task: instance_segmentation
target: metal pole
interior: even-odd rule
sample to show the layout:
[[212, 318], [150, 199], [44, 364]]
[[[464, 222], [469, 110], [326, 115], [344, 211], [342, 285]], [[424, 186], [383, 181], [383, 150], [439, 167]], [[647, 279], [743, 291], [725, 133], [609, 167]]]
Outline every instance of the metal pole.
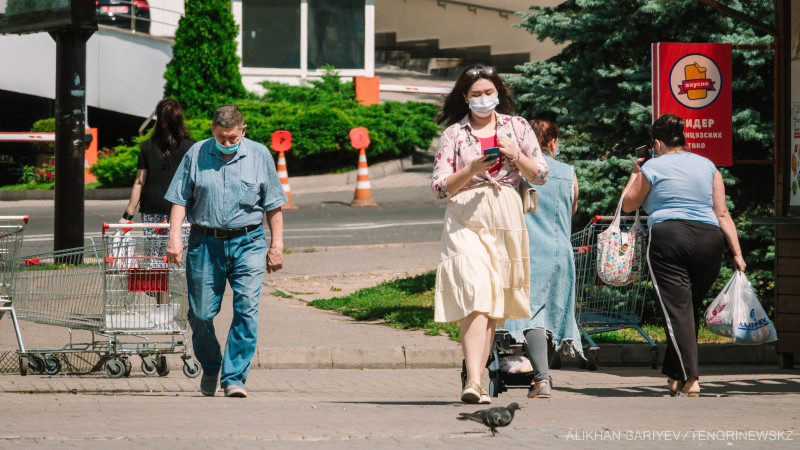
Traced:
[[50, 33], [56, 42], [55, 158], [55, 202], [54, 251], [84, 246], [84, 193], [85, 137], [86, 81], [86, 42], [93, 31], [66, 29]]

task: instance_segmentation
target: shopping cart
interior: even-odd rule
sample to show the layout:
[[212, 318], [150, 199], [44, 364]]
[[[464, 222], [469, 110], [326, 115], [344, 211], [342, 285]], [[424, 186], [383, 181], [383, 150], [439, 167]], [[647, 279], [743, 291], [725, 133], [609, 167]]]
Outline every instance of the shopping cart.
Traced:
[[22, 340], [18, 322], [18, 318], [13, 305], [13, 283], [15, 270], [17, 266], [16, 261], [21, 245], [23, 238], [25, 225], [28, 223], [28, 216], [0, 216], [0, 320], [6, 312], [9, 312], [11, 317], [18, 343], [21, 352], [24, 352], [24, 346]]
[[[597, 273], [597, 235], [607, 229], [614, 217], [610, 216], [595, 216], [583, 230], [573, 233], [571, 237], [576, 268], [576, 319], [578, 326], [588, 345], [583, 348], [587, 359], [585, 363], [587, 369], [595, 371], [598, 367], [598, 354], [599, 348], [591, 336], [598, 333], [633, 328], [640, 333], [651, 347], [651, 355], [650, 364], [653, 369], [657, 368], [658, 360], [658, 347], [640, 327], [648, 282], [647, 264], [643, 263], [639, 278], [626, 286], [611, 286], [602, 282]], [[635, 220], [635, 216], [622, 216], [620, 226], [629, 225]], [[645, 237], [650, 232], [644, 225]], [[647, 218], [643, 216], [645, 223]]]
[[[132, 364], [128, 358], [136, 354], [142, 359], [141, 367], [144, 374], [166, 376], [169, 372], [166, 354], [182, 354], [184, 375], [195, 378], [200, 372], [200, 364], [188, 355], [186, 343], [188, 296], [184, 266], [167, 265], [163, 250], [166, 246], [168, 224], [104, 224], [100, 243], [92, 241], [90, 246], [20, 257], [14, 283], [14, 306], [20, 320], [69, 328], [69, 342], [61, 348], [26, 350], [20, 344], [20, 366], [22, 374], [56, 374], [61, 370], [62, 360], [59, 355], [94, 353], [100, 357], [100, 368], [105, 363], [106, 373], [113, 378], [130, 375]], [[89, 331], [92, 339], [80, 342], [73, 339], [73, 330]], [[146, 235], [142, 232], [146, 227], [164, 231], [160, 234]], [[118, 230], [113, 235], [109, 230]]]

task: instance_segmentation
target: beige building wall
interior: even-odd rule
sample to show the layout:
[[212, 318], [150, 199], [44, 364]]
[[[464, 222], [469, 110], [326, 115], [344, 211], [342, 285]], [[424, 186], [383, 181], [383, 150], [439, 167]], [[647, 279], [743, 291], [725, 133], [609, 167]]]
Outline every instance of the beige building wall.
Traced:
[[556, 6], [562, 0], [467, 0], [456, 2], [437, 0], [375, 0], [375, 26], [376, 34], [394, 32], [396, 43], [431, 40], [437, 40], [439, 50], [473, 48], [487, 45], [492, 56], [501, 55], [527, 53], [530, 61], [546, 59], [559, 53], [563, 46], [557, 46], [549, 40], [539, 42], [535, 36], [525, 30], [512, 26], [521, 22], [523, 18], [513, 13], [517, 11], [527, 12], [530, 6]]

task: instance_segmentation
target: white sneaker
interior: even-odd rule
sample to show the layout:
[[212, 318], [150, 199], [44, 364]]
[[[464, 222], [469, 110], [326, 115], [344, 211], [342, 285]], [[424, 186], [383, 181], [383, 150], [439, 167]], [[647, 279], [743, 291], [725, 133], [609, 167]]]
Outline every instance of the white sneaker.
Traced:
[[489, 394], [481, 387], [479, 387], [480, 391], [480, 398], [479, 403], [482, 404], [491, 404], [491, 398]]
[[480, 403], [481, 391], [480, 386], [473, 382], [468, 384], [463, 389], [461, 395], [461, 401], [465, 403], [476, 404]]

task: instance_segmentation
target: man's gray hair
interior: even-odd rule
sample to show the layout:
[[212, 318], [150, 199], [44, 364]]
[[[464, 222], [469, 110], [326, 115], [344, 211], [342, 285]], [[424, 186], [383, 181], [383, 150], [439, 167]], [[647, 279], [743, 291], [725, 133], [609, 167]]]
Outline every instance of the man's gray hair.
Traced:
[[229, 104], [220, 107], [215, 111], [212, 124], [214, 126], [219, 126], [225, 128], [232, 128], [244, 125], [243, 113], [233, 104]]

